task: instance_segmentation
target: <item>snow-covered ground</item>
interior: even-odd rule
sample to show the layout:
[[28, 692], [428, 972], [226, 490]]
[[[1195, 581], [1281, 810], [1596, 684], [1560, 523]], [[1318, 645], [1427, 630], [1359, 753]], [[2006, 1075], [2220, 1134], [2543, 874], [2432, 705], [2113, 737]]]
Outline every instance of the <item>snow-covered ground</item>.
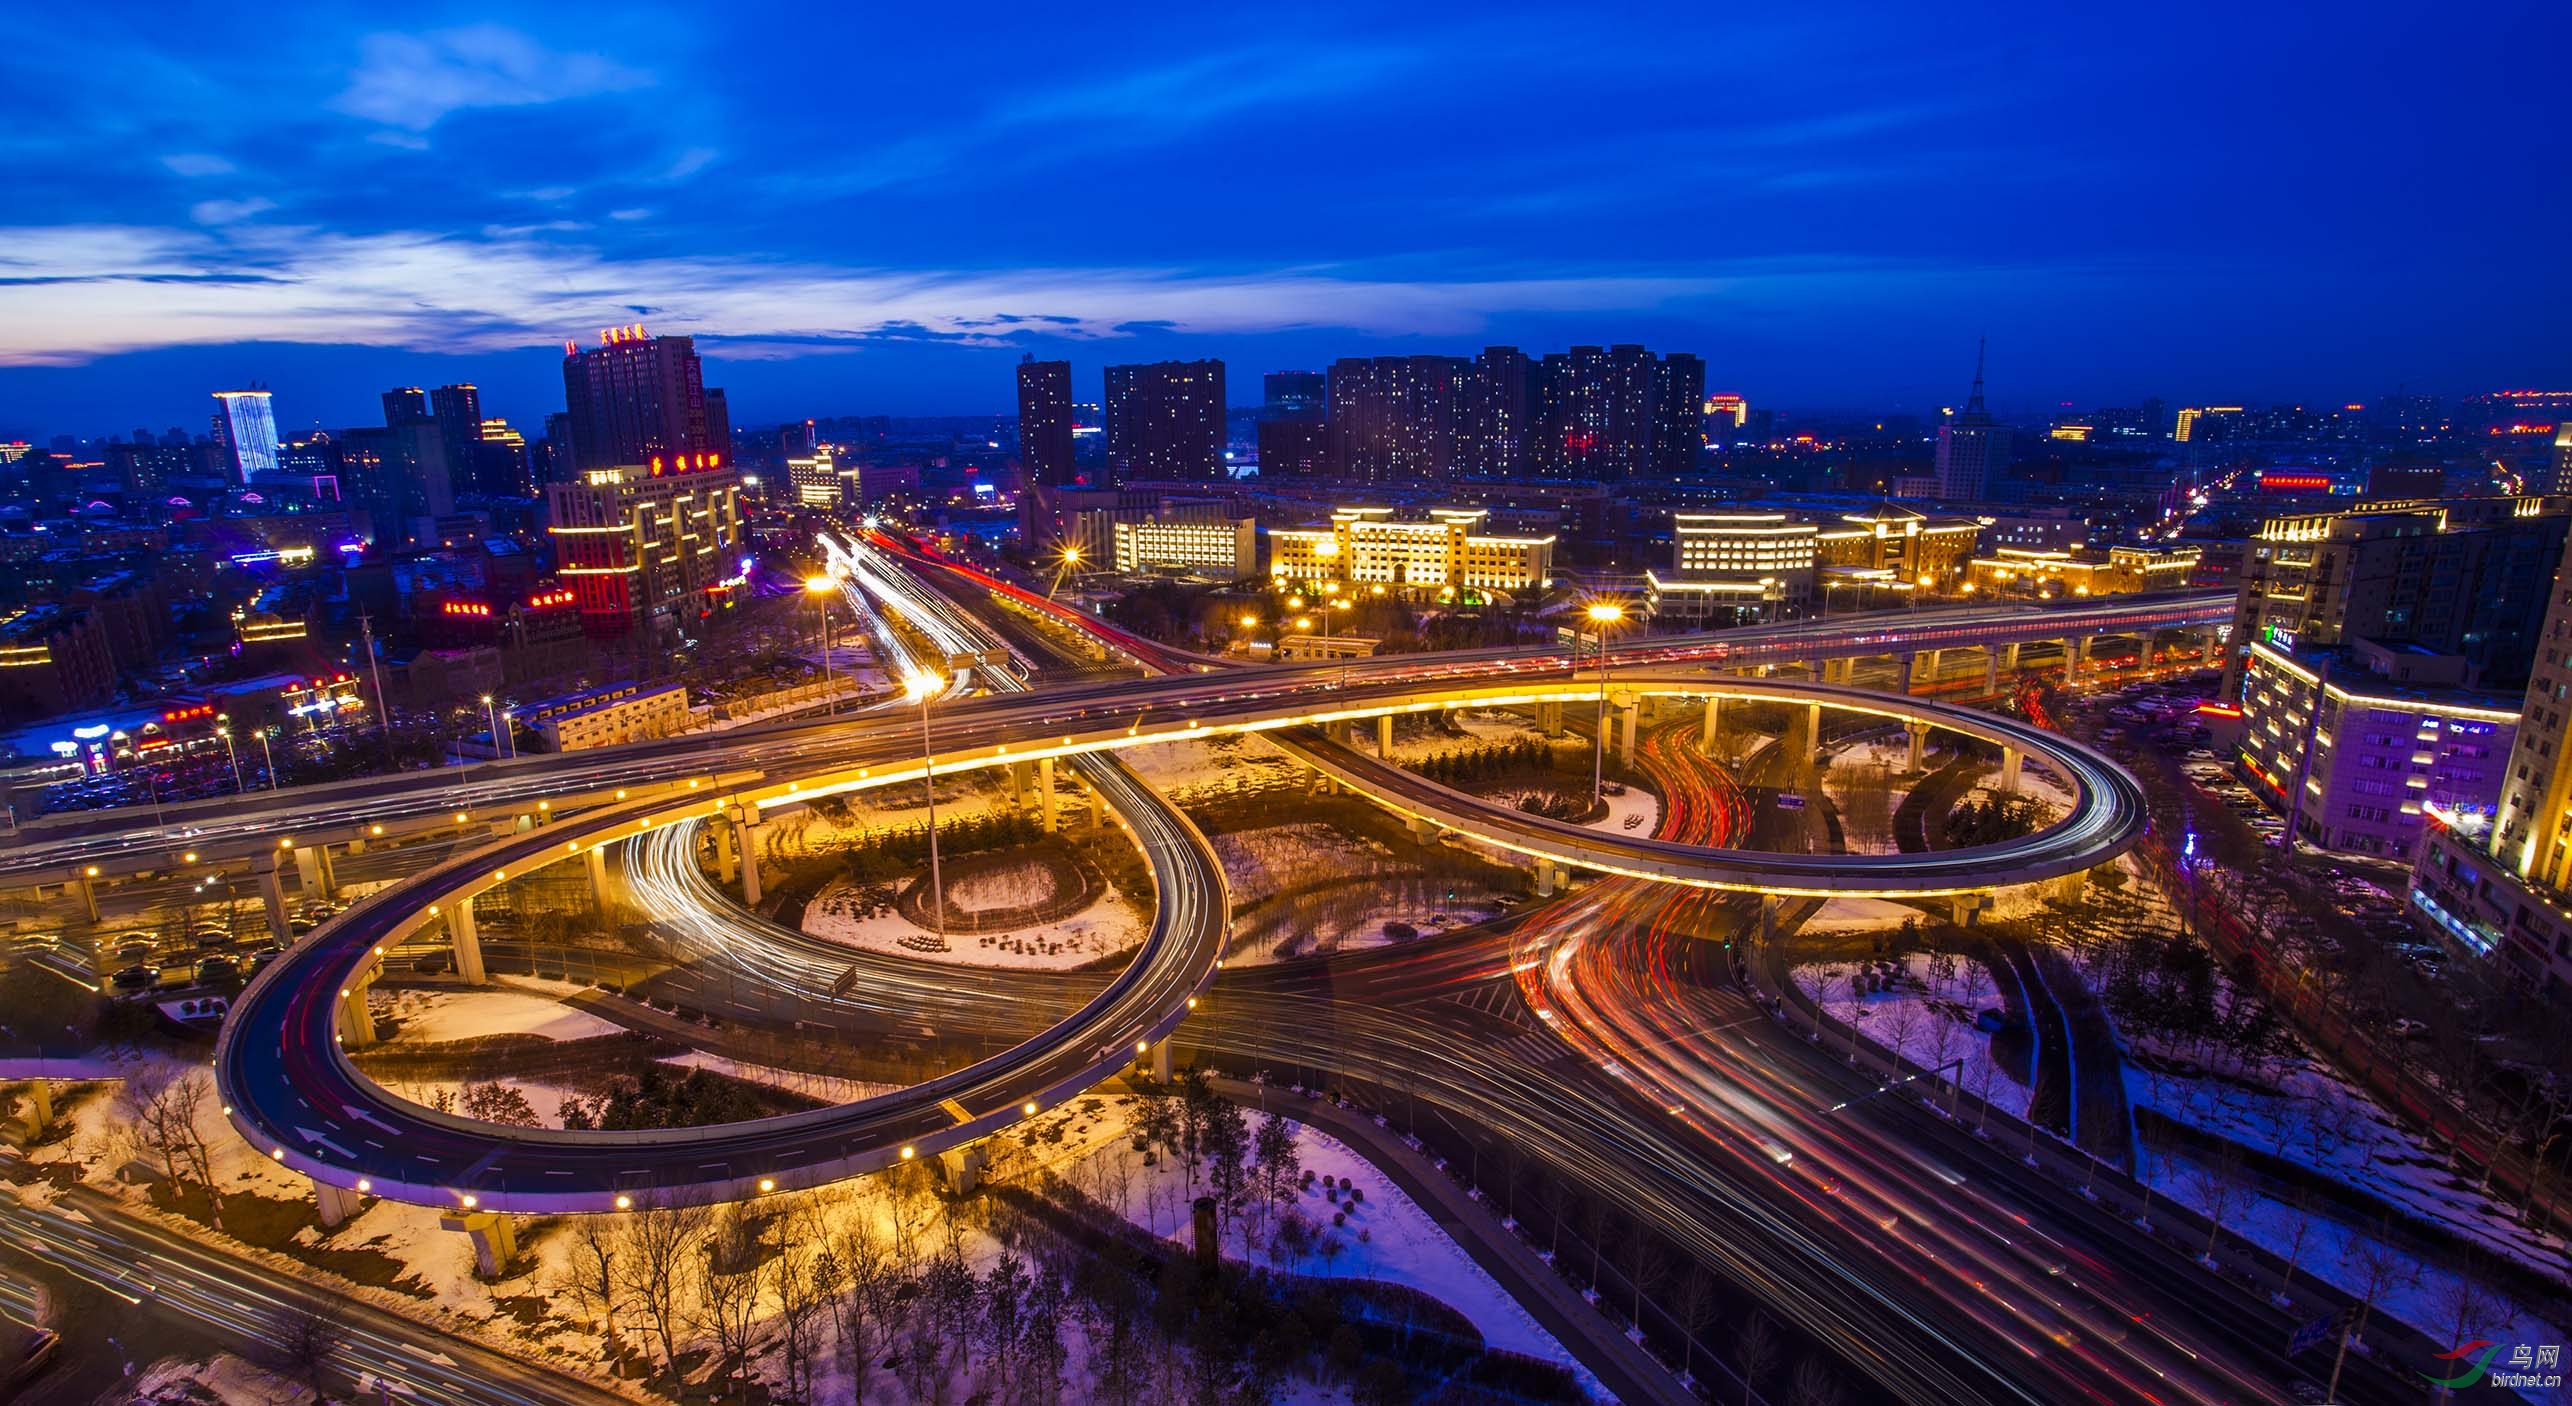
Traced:
[[897, 1091], [900, 1086], [804, 1072], [740, 1061], [699, 1051], [689, 1051], [660, 1059], [661, 1064], [686, 1068], [703, 1069], [744, 1081], [773, 1087], [833, 1105], [851, 1103]]
[[1852, 931], [1872, 931], [1899, 928], [1904, 921], [1923, 919], [1918, 909], [1893, 901], [1871, 898], [1835, 898], [1825, 902], [1817, 912], [1800, 927], [1801, 932], [1821, 934]]
[[1991, 1037], [1973, 1028], [1978, 1013], [2001, 1007], [1989, 974], [1977, 962], [1915, 951], [1896, 962], [1902, 978], [1893, 989], [1854, 994], [1848, 978], [1857, 966], [1844, 962], [1811, 964], [1794, 968], [1794, 980], [1842, 1027], [1854, 1022], [1862, 1038], [1900, 1053], [1919, 1067], [1934, 1070], [1961, 1059], [1955, 1075], [1964, 1092], [1987, 1101], [1996, 1111], [2023, 1118], [2032, 1091], [1991, 1056]]
[[1891, 821], [1904, 789], [1908, 751], [1907, 740], [1873, 739], [1838, 750], [1821, 786], [1840, 817], [1843, 842], [1849, 852], [1861, 854], [1893, 853], [1899, 851]]
[[[1417, 862], [1380, 843], [1315, 821], [1211, 835], [1233, 894], [1238, 932], [1226, 960], [1236, 965], [1260, 965], [1292, 956], [1363, 949], [1402, 940], [1384, 930], [1387, 923], [1405, 924], [1421, 935], [1488, 920], [1503, 910], [1496, 895], [1477, 883], [1424, 878]], [[1254, 907], [1284, 892], [1309, 888], [1319, 876], [1347, 881], [1306, 894], [1292, 893], [1268, 907]]]
[[1649, 837], [1656, 831], [1660, 810], [1659, 796], [1641, 786], [1627, 785], [1621, 794], [1610, 793], [1604, 796], [1606, 811], [1601, 817], [1589, 823], [1591, 827], [1639, 837]]
[[[1570, 1354], [1542, 1328], [1415, 1202], [1350, 1147], [1310, 1127], [1294, 1123], [1294, 1142], [1301, 1167], [1317, 1175], [1293, 1197], [1291, 1208], [1313, 1221], [1322, 1233], [1312, 1249], [1297, 1258], [1274, 1249], [1277, 1217], [1236, 1216], [1224, 1232], [1225, 1255], [1309, 1275], [1374, 1279], [1418, 1288], [1463, 1313], [1494, 1347], [1564, 1364], [1579, 1374], [1594, 1396], [1603, 1394]], [[1066, 1169], [1067, 1177], [1141, 1228], [1179, 1242], [1190, 1243], [1189, 1203], [1205, 1189], [1202, 1167], [1192, 1185], [1178, 1159], [1164, 1157], [1148, 1168], [1126, 1140], [1107, 1140], [1086, 1151], [1087, 1169]], [[1320, 1179], [1350, 1180], [1363, 1195], [1353, 1203], [1344, 1190], [1334, 1203]], [[1111, 1097], [1111, 1117], [1133, 1117], [1133, 1100]], [[1247, 1112], [1254, 1130], [1263, 1115]]]
[[1135, 948], [1149, 931], [1150, 913], [1112, 888], [1090, 907], [1069, 917], [1014, 932], [948, 935], [946, 949], [936, 949], [936, 935], [889, 908], [861, 917], [860, 887], [835, 879], [806, 906], [802, 929], [810, 936], [854, 949], [956, 965], [1051, 970], [1071, 968]]
[[1408, 766], [1442, 752], [1460, 750], [1486, 743], [1511, 742], [1528, 737], [1543, 737], [1533, 720], [1513, 711], [1498, 709], [1456, 709], [1443, 714], [1464, 736], [1438, 731], [1397, 735], [1392, 758]]
[[510, 988], [533, 984], [502, 976], [493, 987], [473, 989], [426, 988], [376, 992], [371, 1008], [379, 1018], [399, 1019], [400, 1031], [383, 1048], [401, 1048], [511, 1034], [533, 1035], [558, 1042], [618, 1033], [624, 1028], [599, 1016], [561, 1003], [550, 995]]
[[310, 1389], [297, 1381], [259, 1367], [229, 1352], [202, 1359], [165, 1358], [146, 1365], [116, 1391], [115, 1399], [130, 1406], [276, 1406], [295, 1406], [315, 1400]]

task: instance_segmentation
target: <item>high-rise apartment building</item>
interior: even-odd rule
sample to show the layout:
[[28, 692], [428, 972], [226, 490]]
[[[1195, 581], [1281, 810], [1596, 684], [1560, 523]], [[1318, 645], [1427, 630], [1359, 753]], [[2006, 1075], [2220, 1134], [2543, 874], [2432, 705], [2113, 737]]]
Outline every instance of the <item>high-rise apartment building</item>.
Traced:
[[651, 472], [718, 467], [730, 461], [728, 445], [718, 443], [710, 420], [700, 361], [689, 336], [651, 336], [640, 325], [606, 330], [603, 345], [585, 351], [567, 344], [564, 373], [576, 471], [631, 467]]
[[1438, 483], [1449, 477], [1455, 454], [1461, 391], [1470, 364], [1458, 358], [1434, 356], [1344, 358], [1332, 364], [1327, 379], [1329, 445], [1333, 472], [1346, 482], [1384, 485]]
[[1173, 361], [1106, 368], [1104, 411], [1108, 476], [1112, 485], [1137, 481], [1212, 480], [1224, 477], [1226, 394], [1223, 361], [1210, 359], [1190, 362]]
[[1984, 363], [1982, 349], [1978, 343], [1977, 367], [1965, 408], [1937, 429], [1934, 472], [1940, 497], [1952, 501], [1979, 501], [1987, 496], [1991, 483], [2008, 467], [2011, 439], [2010, 429], [1996, 421], [1986, 408], [1984, 394]]
[[1487, 346], [1474, 360], [1464, 388], [1457, 468], [1460, 473], [1483, 478], [1516, 478], [1529, 471], [1531, 444], [1535, 437], [1536, 365], [1524, 352], [1512, 346]]
[[223, 409], [216, 422], [222, 435], [231, 468], [240, 482], [248, 482], [256, 474], [276, 471], [278, 464], [278, 443], [270, 392], [263, 389], [214, 392]]
[[1031, 356], [1023, 358], [1017, 369], [1020, 458], [1024, 483], [1051, 488], [1073, 486], [1079, 481], [1074, 452], [1074, 417], [1070, 362], [1066, 361], [1038, 361]]
[[1328, 377], [1326, 372], [1289, 370], [1267, 373], [1263, 378], [1263, 418], [1320, 420], [1326, 412]]
[[422, 388], [415, 386], [389, 389], [381, 393], [385, 426], [396, 427], [419, 422], [431, 418], [430, 402], [426, 393]]
[[1653, 473], [1664, 478], [1679, 475], [1693, 467], [1704, 444], [1703, 408], [1706, 367], [1700, 358], [1688, 353], [1669, 353], [1656, 360], [1652, 421], [1651, 461]]

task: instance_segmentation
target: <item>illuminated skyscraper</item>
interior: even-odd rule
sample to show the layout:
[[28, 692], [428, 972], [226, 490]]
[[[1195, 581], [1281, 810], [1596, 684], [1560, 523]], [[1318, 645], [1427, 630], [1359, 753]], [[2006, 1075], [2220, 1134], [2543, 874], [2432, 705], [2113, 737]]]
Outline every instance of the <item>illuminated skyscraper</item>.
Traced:
[[640, 325], [606, 330], [604, 345], [586, 351], [568, 345], [564, 363], [566, 398], [578, 470], [627, 467], [695, 468], [717, 466], [730, 457], [726, 446], [714, 442], [700, 362], [690, 336], [651, 337]]
[[270, 392], [255, 389], [213, 393], [224, 408], [219, 421], [231, 465], [240, 480], [247, 483], [253, 475], [278, 469], [278, 446]]
[[414, 386], [389, 389], [381, 393], [386, 427], [397, 427], [420, 422], [431, 418], [430, 401], [422, 388]]
[[1985, 408], [1983, 353], [1978, 342], [1977, 368], [1965, 409], [1938, 429], [1934, 464], [1940, 498], [1955, 501], [1973, 501], [1985, 498], [1993, 474], [2008, 467], [2010, 430], [1996, 421]]
[[1073, 402], [1069, 361], [1038, 361], [1029, 355], [1017, 367], [1017, 390], [1020, 454], [1024, 481], [1044, 488], [1069, 487], [1077, 482], [1073, 435]]

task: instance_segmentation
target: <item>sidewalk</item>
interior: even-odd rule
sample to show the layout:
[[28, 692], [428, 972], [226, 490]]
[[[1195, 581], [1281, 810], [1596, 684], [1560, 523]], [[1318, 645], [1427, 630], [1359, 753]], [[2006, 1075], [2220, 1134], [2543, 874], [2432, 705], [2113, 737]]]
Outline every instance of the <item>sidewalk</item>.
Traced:
[[1667, 1369], [1578, 1294], [1531, 1249], [1433, 1163], [1366, 1114], [1273, 1086], [1217, 1077], [1213, 1087], [1233, 1100], [1306, 1123], [1352, 1146], [1417, 1202], [1461, 1247], [1623, 1403], [1698, 1406], [1698, 1400]]

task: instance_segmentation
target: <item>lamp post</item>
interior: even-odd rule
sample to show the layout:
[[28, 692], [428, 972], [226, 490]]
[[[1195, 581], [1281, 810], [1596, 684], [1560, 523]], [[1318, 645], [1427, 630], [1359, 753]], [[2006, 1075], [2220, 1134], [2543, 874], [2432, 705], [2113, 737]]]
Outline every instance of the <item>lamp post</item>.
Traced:
[[923, 779], [926, 801], [934, 928], [942, 951], [947, 946], [942, 882], [940, 867], [935, 806], [933, 763], [934, 752], [930, 722], [932, 702], [947, 682], [933, 671], [922, 669], [908, 674], [905, 679], [906, 694], [920, 705], [923, 746]]
[[1623, 620], [1624, 608], [1612, 603], [1602, 602], [1590, 605], [1586, 613], [1594, 628], [1599, 664], [1599, 682], [1594, 744], [1593, 808], [1603, 805], [1603, 772], [1604, 742], [1607, 723], [1607, 698], [1609, 675], [1609, 660], [1606, 643], [1608, 629]]
[[236, 795], [242, 794], [244, 788], [230, 729], [228, 725], [228, 714], [220, 714], [218, 718], [217, 734], [223, 741], [232, 778], [235, 784]]
[[827, 575], [817, 575], [806, 579], [804, 589], [814, 600], [819, 610], [820, 657], [826, 696], [826, 716], [836, 716], [836, 694], [833, 688], [829, 654], [831, 645], [828, 622], [828, 596], [836, 587], [834, 581]]
[[494, 698], [491, 694], [483, 694], [479, 700], [485, 705], [491, 744], [492, 760], [500, 760], [501, 750], [498, 715]]
[[278, 779], [268, 736], [267, 729], [263, 726], [257, 733], [261, 746], [267, 773], [268, 787], [272, 792], [279, 789]]

